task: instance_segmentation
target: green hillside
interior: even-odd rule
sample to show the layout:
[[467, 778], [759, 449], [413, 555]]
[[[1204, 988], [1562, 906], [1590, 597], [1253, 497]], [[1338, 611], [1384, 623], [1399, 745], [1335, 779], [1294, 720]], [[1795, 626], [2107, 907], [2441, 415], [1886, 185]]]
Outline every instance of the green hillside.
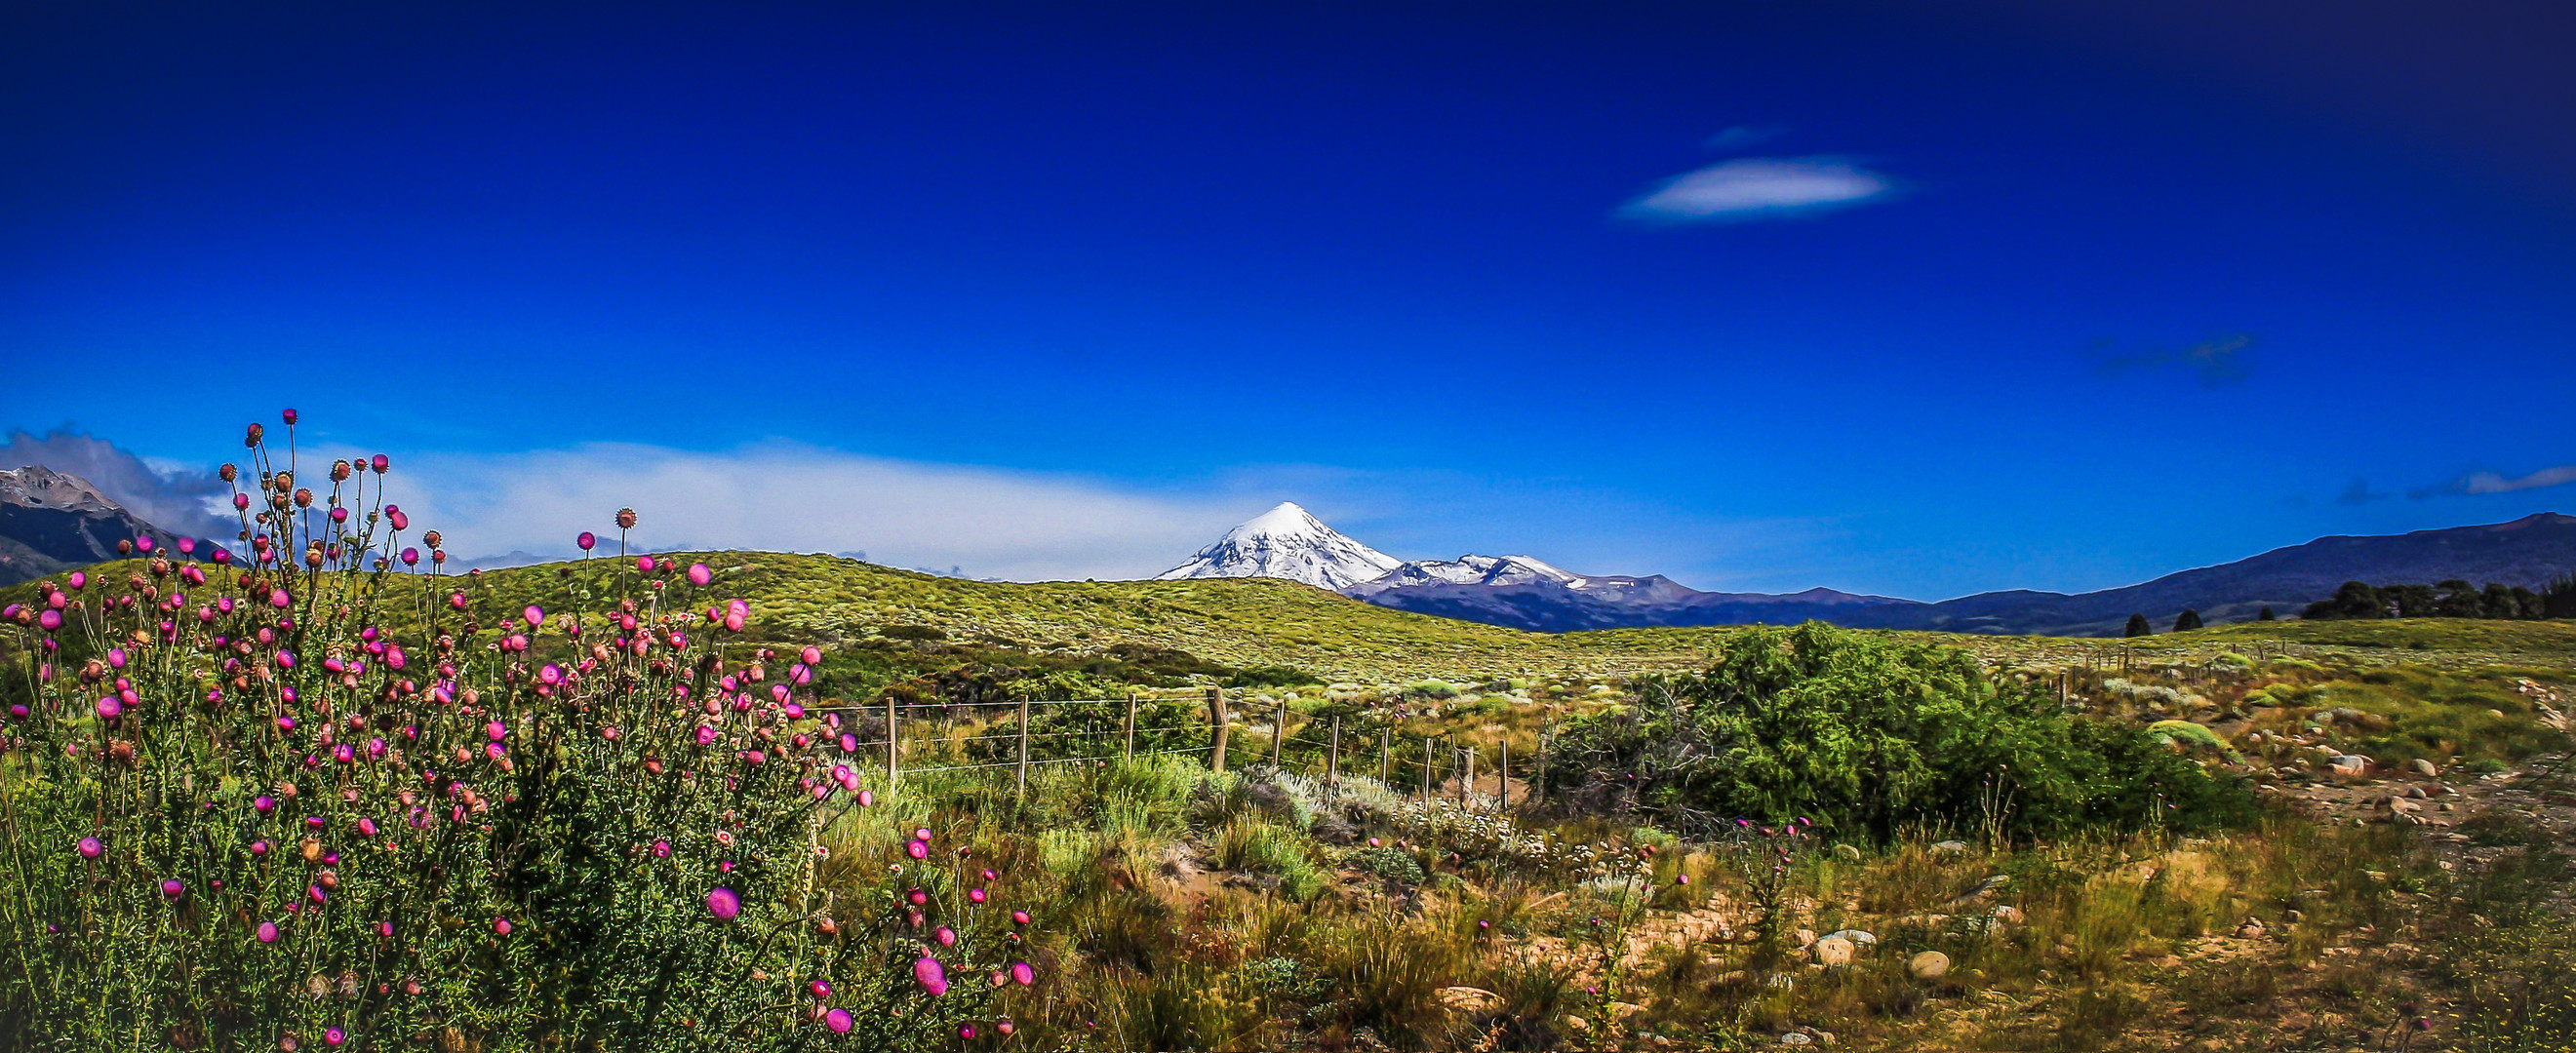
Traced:
[[[682, 563], [706, 561], [719, 575], [701, 599], [739, 597], [750, 601], [757, 636], [844, 646], [933, 628], [951, 644], [1073, 659], [1133, 648], [1173, 649], [1228, 667], [1290, 665], [1333, 680], [1385, 683], [1436, 677], [1476, 680], [1528, 677], [1595, 679], [1700, 665], [1740, 629], [1729, 627], [1651, 628], [1544, 634], [1395, 611], [1292, 582], [1267, 579], [1005, 583], [942, 577], [827, 556], [733, 551], [678, 555]], [[2128, 640], [1905, 633], [1966, 647], [1995, 664], [2076, 665], [2134, 662], [2189, 663], [2227, 651], [2325, 653], [2360, 661], [2452, 666], [2495, 664], [2559, 666], [2576, 659], [2576, 621], [2402, 620], [2246, 623]], [[437, 578], [436, 592], [468, 587], [481, 610], [495, 614], [533, 603], [559, 608], [585, 590], [601, 592], [612, 575], [633, 575], [632, 562], [603, 558]], [[389, 591], [425, 599], [433, 587], [427, 579], [395, 578]], [[127, 561], [90, 569], [101, 582], [118, 582], [140, 568]], [[34, 582], [0, 589], [0, 602], [23, 602], [35, 596]]]

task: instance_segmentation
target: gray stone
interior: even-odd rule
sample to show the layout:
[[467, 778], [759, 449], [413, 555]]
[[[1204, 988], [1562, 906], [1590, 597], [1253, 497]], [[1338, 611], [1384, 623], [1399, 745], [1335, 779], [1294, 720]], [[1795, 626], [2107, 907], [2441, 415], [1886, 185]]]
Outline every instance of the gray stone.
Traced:
[[1817, 964], [1829, 967], [1847, 966], [1852, 962], [1856, 949], [1852, 941], [1837, 936], [1828, 936], [1818, 940], [1808, 948]]
[[2428, 778], [2437, 778], [2441, 771], [2432, 761], [2418, 757], [2412, 763], [2412, 767], [2416, 773]]
[[1916, 980], [1925, 981], [1939, 980], [1947, 975], [1951, 963], [1947, 955], [1939, 951], [1927, 950], [1914, 955], [1908, 962], [1907, 968], [1910, 975]]

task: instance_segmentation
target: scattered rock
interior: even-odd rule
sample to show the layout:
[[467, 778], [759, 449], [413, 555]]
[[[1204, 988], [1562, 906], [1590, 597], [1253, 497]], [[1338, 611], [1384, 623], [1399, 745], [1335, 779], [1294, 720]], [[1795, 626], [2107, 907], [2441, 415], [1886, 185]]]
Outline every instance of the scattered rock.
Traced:
[[2369, 767], [2368, 758], [2346, 754], [2338, 754], [2327, 761], [2328, 766], [2339, 774], [2358, 775], [2366, 773]]
[[1878, 938], [1870, 932], [1856, 929], [1843, 929], [1829, 933], [1819, 939], [1832, 939], [1839, 938], [1850, 942], [1857, 949], [1873, 948]]
[[1816, 963], [1828, 967], [1848, 966], [1852, 962], [1856, 949], [1851, 941], [1840, 937], [1828, 936], [1818, 940], [1808, 948]]
[[1971, 851], [1970, 847], [1965, 841], [1951, 840], [1945, 840], [1929, 845], [1929, 851], [1935, 856], [1950, 855], [1965, 855]]
[[1748, 974], [1742, 970], [1730, 970], [1719, 975], [1713, 982], [1712, 986], [1721, 987], [1728, 987], [1743, 984], [1748, 978]]
[[1817, 934], [1812, 929], [1799, 929], [1795, 934], [1795, 939], [1798, 946], [1804, 948], [1811, 946], [1818, 940]]
[[2288, 922], [2295, 923], [2301, 922], [2305, 920], [2304, 912], [2296, 909], [2292, 909], [2284, 912], [2284, 920]]
[[2263, 922], [2259, 918], [2247, 917], [2235, 930], [2236, 937], [2242, 939], [2260, 939], [2266, 935], [2267, 929]]
[[1584, 1032], [1590, 1030], [1590, 1024], [1586, 1019], [1578, 1015], [1567, 1014], [1564, 1018], [1567, 1027], [1574, 1032]]
[[1939, 951], [1927, 950], [1914, 955], [1908, 962], [1907, 968], [1910, 975], [1916, 980], [1925, 981], [1939, 980], [1947, 975], [1951, 963], [1947, 955]]
[[2010, 905], [1998, 905], [1992, 913], [1992, 917], [1998, 922], [2017, 925], [2026, 923], [2026, 916], [2018, 907]]
[[1626, 1002], [1611, 1002], [1604, 1007], [1621, 1026], [1632, 1026], [1648, 1012], [1644, 1006]]
[[1837, 1045], [1838, 1039], [1832, 1032], [1810, 1027], [1804, 1027], [1799, 1030], [1814, 1039], [1816, 1044], [1823, 1045]]
[[2437, 778], [2440, 773], [2439, 768], [2430, 760], [2419, 758], [2413, 761], [2411, 766], [2416, 773], [2428, 778]]
[[1441, 1004], [1452, 1013], [1464, 1016], [1472, 1016], [1500, 1009], [1504, 1004], [1504, 999], [1499, 994], [1485, 989], [1468, 986], [1451, 986], [1439, 990], [1436, 995]]
[[1778, 1037], [1781, 1045], [1800, 1046], [1809, 1045], [1815, 1041], [1812, 1037], [1801, 1032], [1787, 1032]]

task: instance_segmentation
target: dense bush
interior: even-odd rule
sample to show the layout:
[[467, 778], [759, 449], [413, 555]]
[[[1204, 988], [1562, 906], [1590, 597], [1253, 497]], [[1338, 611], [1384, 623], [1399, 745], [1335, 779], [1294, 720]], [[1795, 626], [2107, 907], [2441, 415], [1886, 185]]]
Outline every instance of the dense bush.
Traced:
[[2205, 826], [2242, 821], [2253, 813], [2249, 794], [2132, 726], [2071, 716], [2046, 692], [2016, 678], [1991, 676], [1965, 651], [1811, 623], [1796, 628], [1748, 631], [1703, 673], [1643, 681], [1635, 704], [1569, 721], [1550, 758], [1551, 792], [1579, 807], [1639, 811], [1667, 827], [1706, 834], [1740, 819], [1777, 822], [1800, 816], [1843, 833], [1885, 839], [1910, 824], [2015, 837], [2094, 827]]
[[712, 569], [641, 558], [625, 565], [614, 590], [566, 592], [558, 602], [490, 609], [473, 581], [441, 576], [437, 532], [406, 545], [407, 517], [381, 500], [386, 458], [333, 464], [321, 493], [276, 461], [254, 425], [247, 472], [230, 467], [245, 550], [155, 552], [123, 582], [70, 574], [0, 614], [24, 660], [0, 684], [0, 819], [8, 868], [0, 899], [0, 1049], [616, 1048], [620, 1050], [898, 1048], [990, 1027], [1008, 994], [1036, 977], [1009, 961], [1020, 919], [1003, 917], [1001, 878], [933, 836], [830, 848], [830, 818], [865, 800], [857, 774], [835, 760], [856, 741], [805, 712], [816, 648], [784, 655], [742, 640], [747, 607], [721, 598]]

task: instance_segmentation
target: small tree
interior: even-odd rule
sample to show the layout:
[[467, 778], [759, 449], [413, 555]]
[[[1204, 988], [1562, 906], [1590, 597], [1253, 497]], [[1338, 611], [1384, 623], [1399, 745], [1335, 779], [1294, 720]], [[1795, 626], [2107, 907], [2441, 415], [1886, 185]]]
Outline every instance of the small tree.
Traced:
[[2141, 613], [2132, 613], [2125, 627], [2124, 636], [2131, 637], [2140, 637], [2152, 634], [2153, 630], [2150, 624]]
[[2186, 609], [2178, 616], [2172, 631], [2179, 632], [2199, 629], [2203, 627], [2202, 619], [2194, 609]]
[[2256, 620], [2260, 622], [2271, 622], [2276, 620], [2274, 609], [2266, 605], [2259, 610]]

